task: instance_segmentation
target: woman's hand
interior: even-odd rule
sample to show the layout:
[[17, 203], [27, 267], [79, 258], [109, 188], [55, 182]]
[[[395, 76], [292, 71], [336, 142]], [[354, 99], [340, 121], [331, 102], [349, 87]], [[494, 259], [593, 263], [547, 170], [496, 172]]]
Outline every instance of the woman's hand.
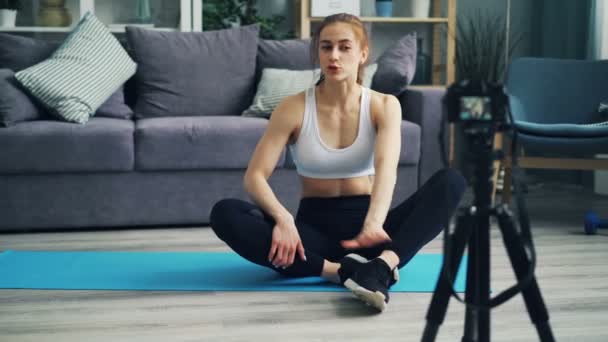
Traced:
[[293, 220], [294, 219], [280, 219], [282, 220], [277, 220], [272, 233], [272, 239], [270, 251], [268, 258], [271, 263], [276, 267], [286, 268], [292, 265], [294, 261], [296, 252], [302, 260], [306, 261], [304, 250], [298, 231]]
[[354, 239], [348, 240], [343, 240], [341, 243], [344, 248], [348, 249], [352, 249], [372, 247], [380, 244], [386, 242], [390, 242], [391, 239], [382, 226], [378, 225], [365, 225], [361, 231]]

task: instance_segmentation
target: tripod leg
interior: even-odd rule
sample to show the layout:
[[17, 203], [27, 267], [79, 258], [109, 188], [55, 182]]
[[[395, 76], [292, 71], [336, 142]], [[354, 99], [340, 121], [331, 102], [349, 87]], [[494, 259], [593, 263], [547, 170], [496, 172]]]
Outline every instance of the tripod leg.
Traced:
[[[468, 255], [465, 301], [468, 303], [472, 303], [479, 304], [477, 282], [478, 276], [477, 272], [478, 250], [472, 246], [477, 245], [476, 233], [470, 236]], [[465, 309], [464, 334], [461, 342], [470, 341], [476, 341], [478, 328], [477, 325], [478, 319], [476, 311], [467, 306]]]
[[485, 342], [489, 341], [490, 335], [490, 312], [489, 308], [490, 292], [489, 288], [490, 276], [489, 227], [489, 217], [487, 212], [479, 212], [474, 218], [476, 228], [470, 237], [468, 253], [468, 264], [466, 297], [466, 302], [483, 307], [480, 309], [468, 306], [465, 312], [465, 319], [464, 334], [461, 342]]
[[[451, 295], [451, 285], [454, 280], [461, 261], [465, 246], [471, 233], [471, 215], [467, 212], [458, 216], [455, 229], [453, 233], [446, 238], [450, 240], [451, 247], [448, 255], [444, 256], [444, 263], [426, 316], [427, 323], [421, 341], [434, 341], [439, 327], [444, 321], [449, 299]], [[447, 274], [442, 270], [446, 266], [450, 271], [450, 278], [448, 279]], [[447, 260], [450, 264], [446, 265]]]
[[[531, 266], [527, 256], [520, 236], [516, 231], [510, 214], [503, 209], [497, 211], [498, 223], [503, 235], [503, 240], [510, 260], [518, 281], [522, 281], [527, 275]], [[548, 312], [545, 305], [535, 276], [531, 280], [530, 284], [521, 291], [531, 320], [536, 327], [540, 340], [544, 342], [551, 342], [555, 341], [549, 322]]]

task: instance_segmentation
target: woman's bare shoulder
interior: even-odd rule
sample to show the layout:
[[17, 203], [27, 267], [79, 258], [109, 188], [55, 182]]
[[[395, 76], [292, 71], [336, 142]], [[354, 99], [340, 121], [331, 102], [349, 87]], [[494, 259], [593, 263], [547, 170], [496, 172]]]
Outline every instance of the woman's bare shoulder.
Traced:
[[376, 117], [383, 114], [388, 110], [396, 107], [400, 107], [399, 101], [394, 95], [381, 93], [370, 89], [370, 109], [372, 117]]
[[296, 94], [285, 97], [278, 105], [273, 112], [272, 116], [278, 115], [283, 116], [294, 117], [296, 113], [303, 112], [305, 105], [305, 92], [301, 92]]

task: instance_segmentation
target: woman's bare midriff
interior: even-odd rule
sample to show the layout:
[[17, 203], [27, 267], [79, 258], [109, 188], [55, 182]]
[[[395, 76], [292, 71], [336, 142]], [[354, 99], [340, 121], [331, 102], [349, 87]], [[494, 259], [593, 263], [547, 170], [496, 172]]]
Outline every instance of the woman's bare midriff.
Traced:
[[367, 176], [339, 179], [319, 179], [300, 176], [302, 187], [302, 197], [333, 197], [359, 195], [369, 195], [372, 191], [374, 176]]

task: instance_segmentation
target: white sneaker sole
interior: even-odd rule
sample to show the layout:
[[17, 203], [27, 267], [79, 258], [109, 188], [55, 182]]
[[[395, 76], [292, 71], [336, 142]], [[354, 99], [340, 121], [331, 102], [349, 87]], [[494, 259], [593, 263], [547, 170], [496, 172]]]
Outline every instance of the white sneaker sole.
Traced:
[[381, 312], [386, 309], [385, 295], [378, 291], [373, 292], [362, 287], [356, 283], [356, 282], [349, 278], [344, 284], [344, 286], [351, 290], [353, 294], [367, 304], [375, 308]]
[[346, 254], [345, 258], [350, 258], [356, 261], [361, 263], [365, 263], [369, 261], [368, 259], [360, 255], [353, 253], [351, 253], [347, 255]]
[[[353, 253], [348, 254], [344, 257], [347, 257], [359, 262], [360, 263], [366, 263], [370, 261], [370, 260], [360, 255]], [[398, 283], [400, 275], [399, 273], [399, 269], [395, 268], [392, 273], [394, 281], [394, 283]]]

